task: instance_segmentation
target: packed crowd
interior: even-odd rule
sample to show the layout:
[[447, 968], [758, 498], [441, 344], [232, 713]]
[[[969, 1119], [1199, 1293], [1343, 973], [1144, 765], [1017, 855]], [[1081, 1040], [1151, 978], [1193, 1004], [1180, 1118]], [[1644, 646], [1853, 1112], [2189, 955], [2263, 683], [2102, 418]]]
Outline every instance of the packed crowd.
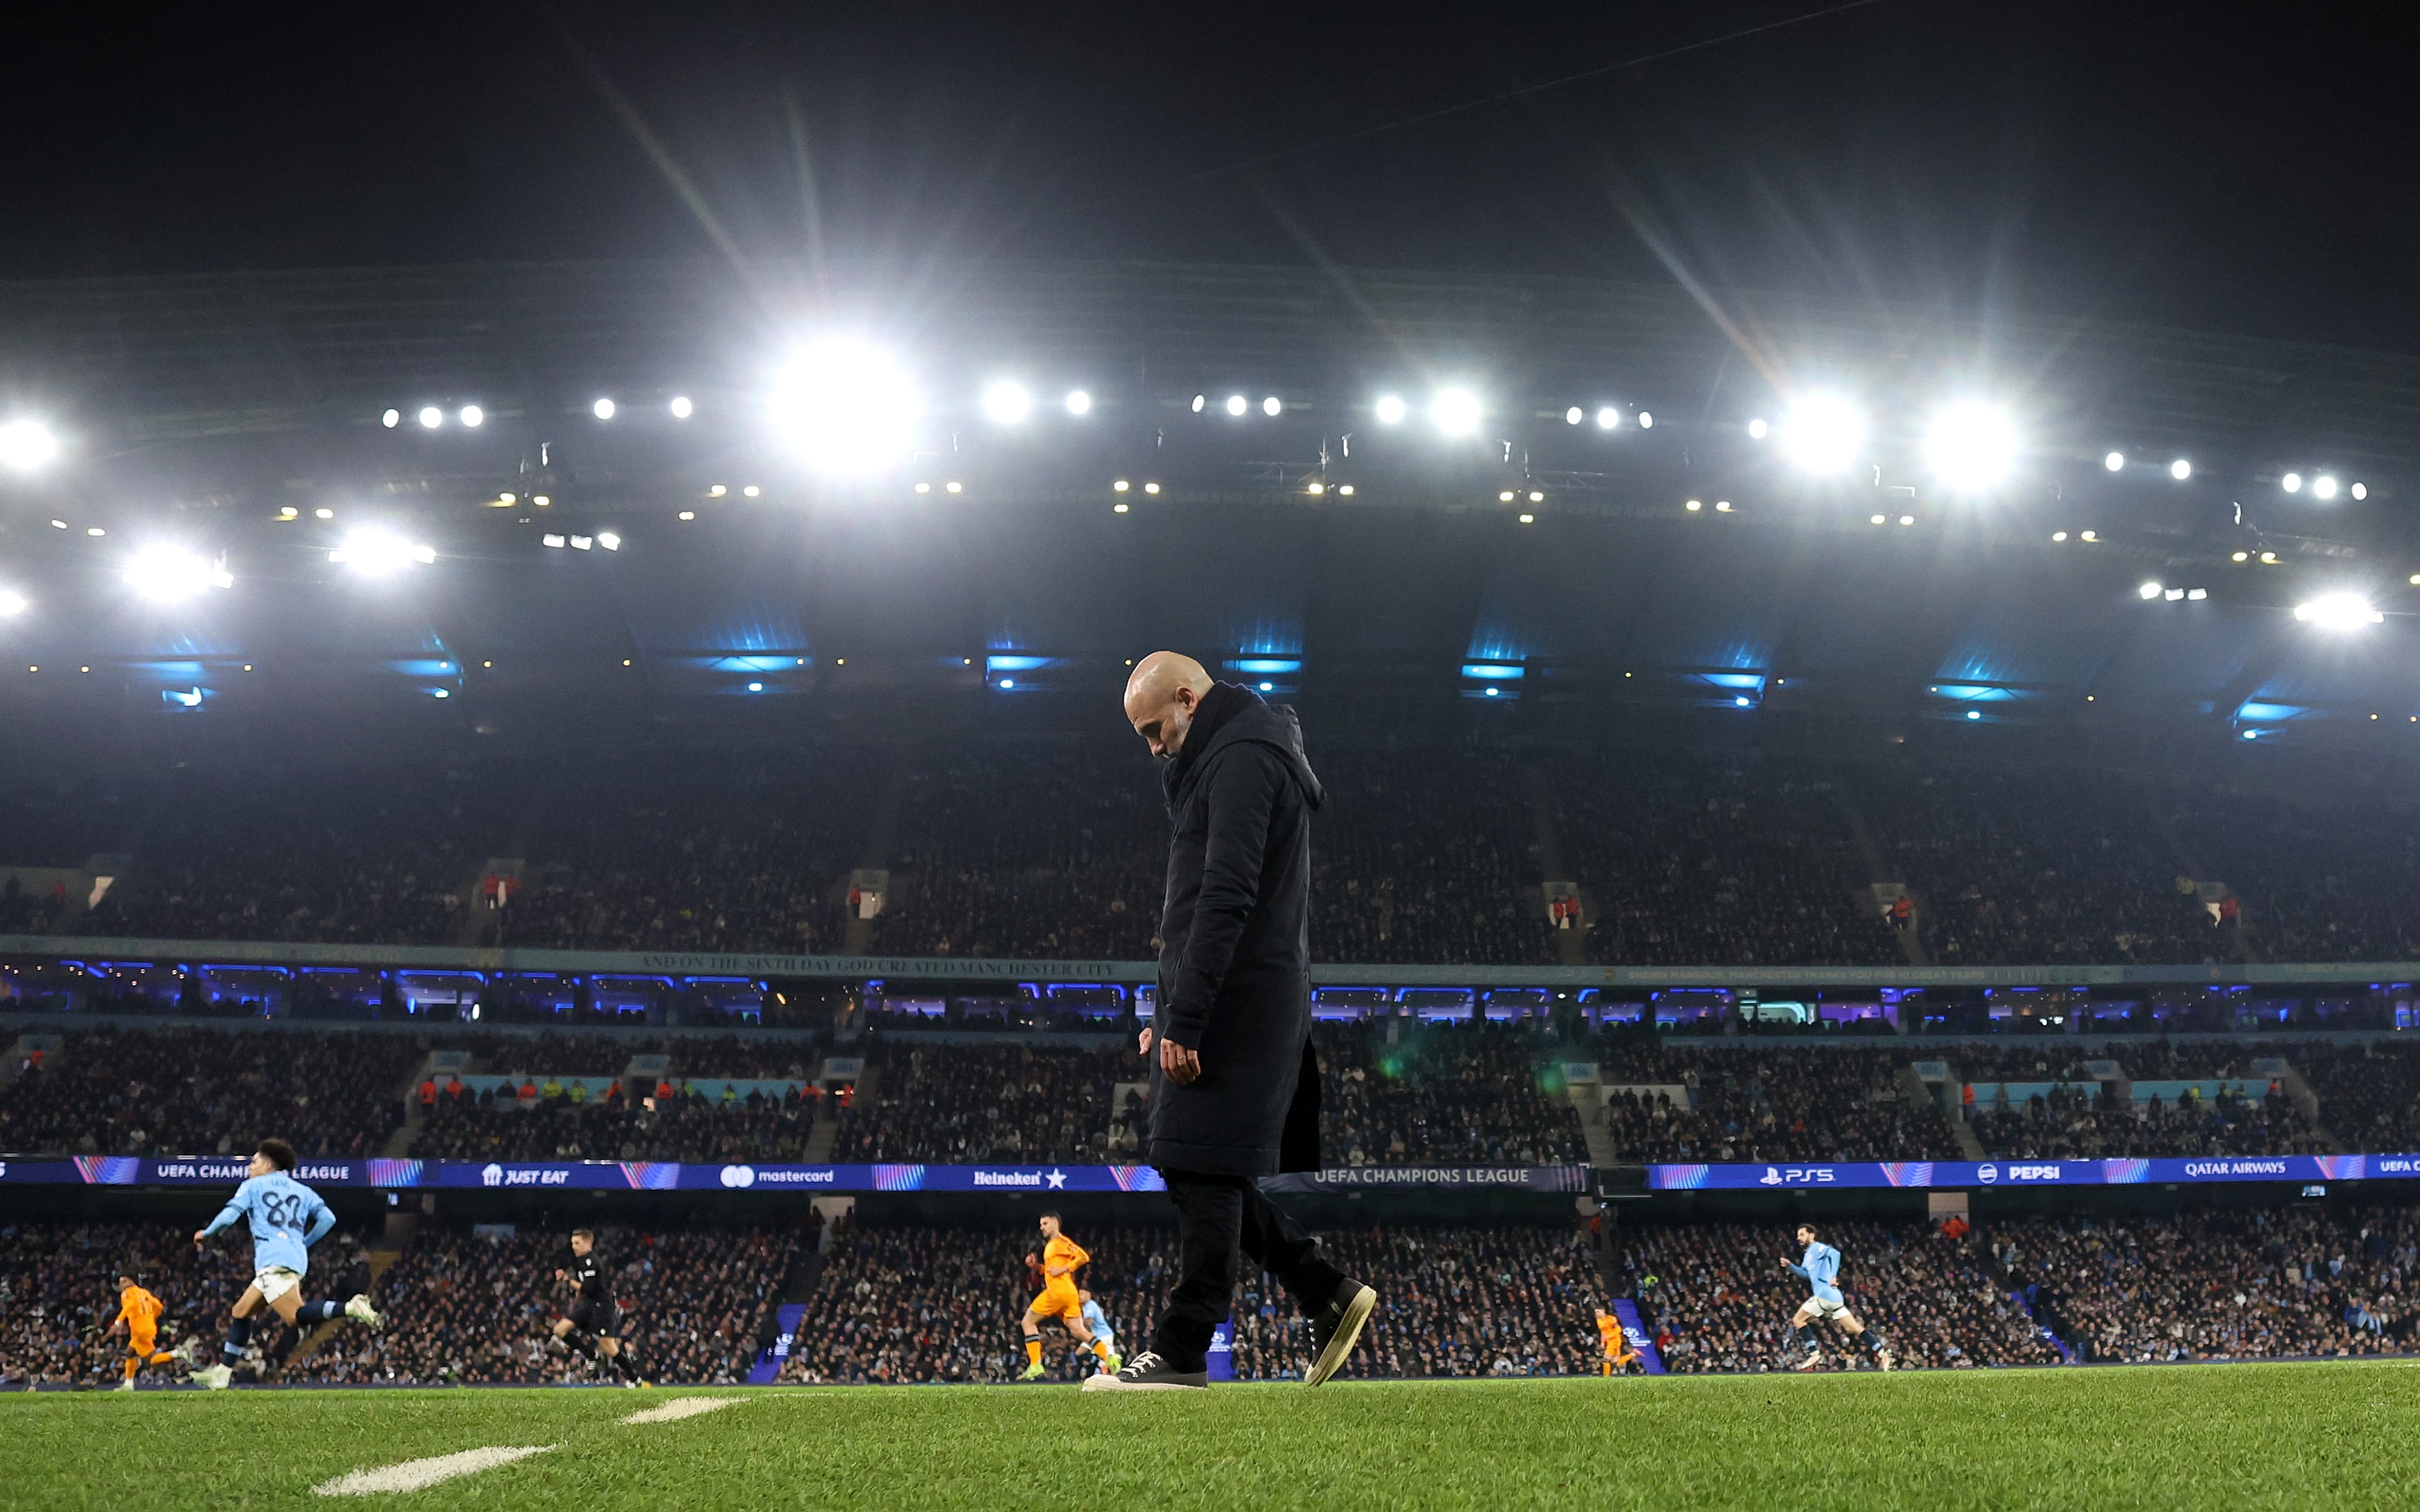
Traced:
[[1112, 1098], [1118, 1084], [1142, 1082], [1147, 1074], [1130, 1044], [1121, 1042], [1095, 1049], [921, 1042], [911, 1038], [878, 1040], [864, 1058], [858, 1097], [838, 1114], [837, 1161], [923, 1161], [963, 1164], [990, 1162], [1029, 1164], [1130, 1159], [1139, 1143], [1133, 1125], [1112, 1130]]
[[[552, 1339], [551, 1328], [572, 1305], [571, 1288], [555, 1277], [570, 1257], [564, 1233], [469, 1233], [450, 1229], [416, 1235], [380, 1284], [378, 1304], [388, 1319], [383, 1332], [340, 1331], [332, 1345], [287, 1372], [286, 1379], [321, 1384], [533, 1384], [615, 1379], [612, 1374]], [[650, 1381], [728, 1385], [748, 1381], [768, 1311], [799, 1254], [799, 1239], [787, 1229], [748, 1228], [649, 1232], [604, 1227], [597, 1242], [611, 1267], [632, 1370]]]
[[[114, 1385], [119, 1378], [125, 1340], [105, 1334], [119, 1309], [118, 1275], [128, 1271], [165, 1304], [157, 1337], [163, 1350], [197, 1342], [201, 1360], [211, 1361], [237, 1300], [253, 1278], [249, 1247], [228, 1239], [198, 1253], [189, 1238], [194, 1224], [170, 1218], [156, 1222], [11, 1223], [0, 1229], [0, 1384]], [[367, 1281], [363, 1254], [355, 1236], [339, 1228], [315, 1248], [305, 1287], [316, 1295], [347, 1296]], [[297, 1336], [271, 1315], [264, 1315], [250, 1342], [258, 1358], [273, 1363], [286, 1359]], [[185, 1373], [179, 1366], [150, 1366], [146, 1380], [178, 1381]]]
[[1904, 1076], [1910, 1052], [1846, 1046], [1759, 1048], [1673, 1044], [1632, 1026], [1601, 1035], [1594, 1047], [1606, 1094], [1604, 1119], [1619, 1160], [1647, 1162], [1956, 1159], [1956, 1135], [1931, 1101], [1911, 1097]]
[[2420, 1309], [2411, 1292], [2420, 1274], [2420, 1220], [2410, 1210], [2370, 1209], [2341, 1215], [2305, 1209], [2200, 1212], [2174, 1217], [2040, 1219], [1994, 1225], [1988, 1244], [2013, 1282], [2031, 1290], [2038, 1312], [2083, 1359], [2125, 1362], [2377, 1354], [2409, 1349]]
[[[1752, 1372], [1786, 1367], [1800, 1358], [1786, 1352], [1785, 1327], [1807, 1293], [1807, 1283], [1783, 1268], [1802, 1256], [1790, 1223], [1757, 1225], [1709, 1222], [1639, 1227], [1623, 1245], [1626, 1275], [1668, 1368], [1677, 1373]], [[1940, 1368], [2057, 1364], [2059, 1354], [1977, 1244], [1923, 1223], [1848, 1222], [1823, 1225], [1821, 1238], [1842, 1252], [1841, 1290], [1860, 1322], [1881, 1330], [1898, 1367]], [[1839, 1333], [1827, 1331], [1823, 1340], [1831, 1364], [1869, 1367], [1869, 1355]]]
[[[782, 1381], [815, 1384], [1001, 1383], [1027, 1367], [1018, 1319], [1041, 1287], [1025, 1259], [1042, 1245], [1035, 1229], [844, 1224], [834, 1229], [817, 1288], [806, 1306]], [[1093, 1257], [1077, 1281], [1100, 1303], [1125, 1353], [1132, 1354], [1165, 1301], [1176, 1260], [1173, 1230], [1160, 1226], [1074, 1226], [1069, 1233]], [[1043, 1332], [1052, 1379], [1077, 1380], [1098, 1369], [1093, 1355], [1071, 1348], [1063, 1328], [1052, 1322]]]
[[1547, 1068], [1548, 1048], [1532, 1024], [1427, 1024], [1398, 1017], [1319, 1023], [1313, 1032], [1323, 1072], [1320, 1106], [1323, 1157], [1338, 1165], [1584, 1165], [1588, 1158], [1584, 1134], [1559, 1075]]
[[[1558, 959], [1540, 886], [1544, 880], [1525, 777], [1518, 763], [1504, 752], [1474, 748], [1322, 748], [1312, 755], [1328, 797], [1313, 820], [1314, 883], [1310, 934], [1316, 956], [1334, 962], [1503, 964], [1542, 964]], [[1164, 824], [1154, 853], [1165, 848]]]
[[628, 1097], [618, 1083], [608, 1096], [591, 1101], [577, 1086], [549, 1097], [539, 1083], [539, 1097], [499, 1097], [493, 1088], [458, 1097], [441, 1092], [429, 1106], [411, 1150], [420, 1158], [479, 1161], [603, 1160], [706, 1163], [797, 1162], [806, 1159], [818, 1110], [819, 1093], [795, 1086], [775, 1099], [753, 1088], [744, 1097], [708, 1098], [704, 1094]]
[[892, 890], [874, 931], [882, 951], [904, 954], [1140, 960], [1155, 956], [1167, 829], [1157, 778], [1139, 741], [1117, 742], [1001, 741], [909, 772], [901, 811], [899, 846], [891, 865]]
[[[98, 907], [66, 892], [0, 894], [0, 930], [326, 942], [834, 952], [848, 943], [890, 953], [1140, 960], [1154, 953], [1166, 827], [1155, 772], [1126, 738], [996, 735], [939, 753], [838, 744], [537, 758], [465, 748], [428, 762], [227, 767], [201, 764], [26, 784], [0, 815], [10, 864], [72, 867], [112, 850], [132, 860]], [[2362, 803], [2191, 788], [2089, 769], [1832, 766], [1777, 757], [1327, 738], [1311, 750], [1329, 795], [1314, 826], [1313, 951], [1326, 962], [1543, 964], [1561, 958], [1543, 883], [1580, 887], [1587, 955], [1604, 964], [1900, 964], [1902, 944], [1868, 885], [1899, 880], [1913, 887], [1916, 937], [1935, 964], [2272, 960], [2400, 960], [2420, 954], [2420, 842]], [[886, 867], [892, 877], [880, 914], [861, 920], [848, 904], [857, 866]], [[503, 857], [523, 864], [497, 894], [485, 863]]]
[[[1602, 1297], [1570, 1227], [1390, 1226], [1322, 1236], [1336, 1265], [1377, 1287], [1381, 1304], [1342, 1375], [1361, 1378], [1553, 1375], [1592, 1372], [1599, 1355], [1593, 1311]], [[1024, 1257], [1037, 1248], [1031, 1229], [870, 1226], [839, 1232], [781, 1379], [804, 1383], [1004, 1382], [1024, 1369], [1017, 1319], [1036, 1290]], [[1142, 1347], [1165, 1300], [1176, 1259], [1173, 1231], [1163, 1227], [1078, 1227], [1070, 1233], [1094, 1257], [1078, 1277], [1109, 1319], [1125, 1354]], [[1311, 1353], [1301, 1315], [1270, 1277], [1249, 1273], [1238, 1281], [1233, 1363], [1238, 1380], [1297, 1380]], [[1068, 1347], [1059, 1325], [1047, 1322], [1044, 1336], [1054, 1379], [1077, 1379], [1097, 1368], [1091, 1356]]]
[[2064, 1159], [2327, 1153], [2330, 1145], [2280, 1091], [2255, 1098], [2221, 1094], [2206, 1103], [2194, 1094], [2171, 1103], [2156, 1096], [2139, 1106], [2112, 1102], [2105, 1090], [2097, 1096], [2055, 1088], [2033, 1095], [2023, 1107], [1981, 1109], [1968, 1116], [1978, 1138], [1990, 1157]]
[[404, 1119], [400, 1091], [424, 1050], [409, 1037], [368, 1033], [282, 1033], [163, 1026], [145, 1029], [92, 1029], [67, 1036], [60, 1048], [31, 1058], [0, 1091], [0, 1151], [112, 1154], [249, 1154], [257, 1139], [274, 1134], [306, 1155], [350, 1157], [377, 1155]]
[[2373, 1042], [2368, 1044], [2312, 1046], [2305, 1072], [2319, 1101], [2323, 1124], [2350, 1149], [2397, 1153], [2420, 1151], [2420, 1044]]
[[2191, 892], [2180, 890], [2178, 852], [2151, 817], [2150, 797], [2142, 788], [2117, 777], [2027, 770], [1948, 771], [1869, 776], [1858, 791], [1880, 835], [1888, 837], [1888, 856], [1923, 903], [1916, 918], [1929, 956], [1941, 964], [2082, 962], [2174, 963], [2237, 959], [2237, 946], [2218, 930]]

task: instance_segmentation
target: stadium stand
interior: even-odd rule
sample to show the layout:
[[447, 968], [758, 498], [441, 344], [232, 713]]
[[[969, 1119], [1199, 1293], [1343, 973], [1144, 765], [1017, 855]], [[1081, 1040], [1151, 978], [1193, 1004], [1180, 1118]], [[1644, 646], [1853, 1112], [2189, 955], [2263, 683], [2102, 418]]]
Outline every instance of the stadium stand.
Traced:
[[[553, 1274], [569, 1258], [565, 1235], [496, 1232], [489, 1236], [449, 1229], [417, 1234], [384, 1279], [379, 1299], [389, 1324], [379, 1335], [356, 1332], [304, 1362], [291, 1379], [318, 1384], [536, 1384], [614, 1378], [551, 1342], [549, 1329], [568, 1304], [568, 1291]], [[799, 1242], [790, 1232], [763, 1228], [659, 1232], [602, 1226], [598, 1245], [618, 1269], [614, 1285], [636, 1369], [650, 1381], [709, 1384], [744, 1383], [757, 1357], [756, 1340], [777, 1288], [798, 1257]]]
[[799, 1161], [805, 1157], [816, 1112], [812, 1099], [796, 1093], [769, 1101], [757, 1089], [727, 1103], [697, 1096], [674, 1096], [651, 1107], [618, 1095], [598, 1102], [576, 1101], [568, 1094], [531, 1099], [499, 1098], [490, 1090], [462, 1097], [440, 1096], [432, 1105], [411, 1150], [424, 1158], [486, 1161], [588, 1160], [702, 1162]]
[[267, 1033], [163, 1026], [141, 1029], [91, 1029], [68, 1036], [61, 1050], [0, 1090], [0, 1149], [12, 1152], [247, 1154], [260, 1137], [279, 1134], [306, 1155], [356, 1156], [376, 1155], [405, 1118], [400, 1092], [423, 1050], [408, 1037], [365, 1033]]
[[1141, 1081], [1145, 1073], [1130, 1044], [1091, 1049], [918, 1042], [910, 1037], [878, 1041], [868, 1059], [876, 1073], [874, 1094], [839, 1112], [834, 1158], [841, 1161], [1067, 1162], [1108, 1159], [1112, 1121], [1111, 1098], [1116, 1083]]
[[1340, 1165], [1389, 1165], [1586, 1164], [1584, 1134], [1568, 1097], [1547, 1095], [1541, 1087], [1547, 1048], [1533, 1026], [1481, 1023], [1429, 1024], [1402, 1019], [1322, 1022], [1313, 1031], [1323, 1070], [1321, 1114], [1323, 1156]]
[[[252, 1280], [249, 1247], [227, 1242], [197, 1254], [190, 1240], [192, 1224], [119, 1222], [71, 1224], [13, 1222], [0, 1228], [0, 1384], [116, 1384], [124, 1352], [122, 1342], [102, 1335], [117, 1308], [116, 1275], [128, 1269], [165, 1304], [159, 1336], [163, 1348], [175, 1348], [193, 1337], [202, 1341], [207, 1361], [222, 1337], [233, 1304]], [[365, 1278], [358, 1239], [340, 1227], [316, 1248], [308, 1286], [329, 1292]], [[265, 1313], [252, 1339], [254, 1350], [270, 1362], [283, 1359], [295, 1342], [293, 1331]], [[151, 1367], [149, 1380], [181, 1380], [180, 1369]]]

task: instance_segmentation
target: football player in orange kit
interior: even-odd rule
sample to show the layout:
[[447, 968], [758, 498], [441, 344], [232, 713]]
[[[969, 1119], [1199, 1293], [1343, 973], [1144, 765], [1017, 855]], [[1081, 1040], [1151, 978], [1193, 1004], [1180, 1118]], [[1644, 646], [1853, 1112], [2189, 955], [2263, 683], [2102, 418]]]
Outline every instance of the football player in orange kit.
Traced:
[[1630, 1346], [1619, 1318], [1599, 1307], [1594, 1316], [1599, 1330], [1603, 1353], [1602, 1375], [1608, 1377], [1625, 1372], [1629, 1365], [1642, 1361], [1642, 1355]]
[[1052, 1211], [1041, 1214], [1037, 1225], [1046, 1243], [1039, 1257], [1027, 1256], [1028, 1267], [1040, 1269], [1044, 1288], [1024, 1312], [1021, 1326], [1029, 1365], [1018, 1380], [1032, 1381], [1044, 1376], [1040, 1325], [1044, 1318], [1059, 1317], [1077, 1342], [1089, 1347], [1107, 1373], [1114, 1373], [1124, 1362], [1109, 1350], [1107, 1342], [1094, 1338], [1085, 1321], [1074, 1273], [1090, 1260], [1089, 1255], [1063, 1232], [1060, 1214]]
[[122, 1331], [128, 1335], [128, 1356], [123, 1365], [123, 1378], [118, 1391], [133, 1391], [137, 1372], [143, 1365], [186, 1365], [184, 1354], [156, 1350], [156, 1333], [164, 1304], [131, 1273], [119, 1274], [120, 1310], [106, 1332], [113, 1336]]

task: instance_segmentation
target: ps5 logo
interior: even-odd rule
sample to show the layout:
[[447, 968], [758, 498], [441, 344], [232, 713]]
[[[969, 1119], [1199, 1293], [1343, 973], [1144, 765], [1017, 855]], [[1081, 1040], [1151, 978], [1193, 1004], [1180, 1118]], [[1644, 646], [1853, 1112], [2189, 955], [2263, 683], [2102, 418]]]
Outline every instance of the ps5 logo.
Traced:
[[1767, 1166], [1763, 1175], [1759, 1180], [1759, 1184], [1768, 1186], [1798, 1184], [1822, 1184], [1834, 1182], [1837, 1179], [1835, 1171], [1830, 1167], [1780, 1168]]

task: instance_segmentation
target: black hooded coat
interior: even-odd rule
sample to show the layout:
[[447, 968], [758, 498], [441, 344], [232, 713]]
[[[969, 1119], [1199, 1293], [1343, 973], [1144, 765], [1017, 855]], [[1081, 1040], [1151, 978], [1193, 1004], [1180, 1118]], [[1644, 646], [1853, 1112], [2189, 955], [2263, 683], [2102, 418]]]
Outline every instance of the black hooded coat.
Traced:
[[1152, 1057], [1149, 1161], [1163, 1170], [1249, 1177], [1319, 1168], [1317, 1066], [1311, 1043], [1309, 947], [1310, 817], [1326, 796], [1304, 754], [1298, 719], [1240, 686], [1219, 682], [1202, 698], [1179, 753], [1162, 774], [1172, 827], [1161, 926], [1155, 1035], [1200, 1053], [1202, 1074], [1187, 1086], [1170, 1083]]

